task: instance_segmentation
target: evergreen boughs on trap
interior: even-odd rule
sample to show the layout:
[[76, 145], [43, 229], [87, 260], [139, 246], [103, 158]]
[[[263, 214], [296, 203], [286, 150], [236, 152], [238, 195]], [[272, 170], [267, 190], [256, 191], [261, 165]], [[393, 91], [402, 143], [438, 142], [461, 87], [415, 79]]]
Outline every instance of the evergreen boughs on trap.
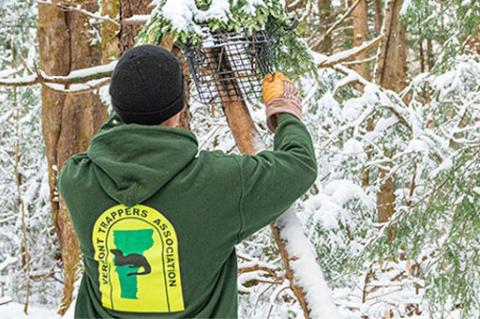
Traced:
[[[173, 35], [177, 45], [194, 58], [190, 61], [197, 64], [192, 73], [205, 66], [205, 57], [213, 52], [207, 53], [201, 48], [209, 48], [213, 37], [219, 50], [219, 40], [222, 39], [225, 52], [233, 54], [231, 58], [241, 64], [241, 74], [235, 74], [244, 80], [237, 82], [244, 96], [259, 91], [258, 82], [266, 73], [275, 70], [281, 71], [294, 79], [309, 73], [313, 74], [314, 66], [313, 60], [304, 42], [292, 28], [294, 22], [285, 10], [281, 1], [267, 0], [160, 0], [153, 12], [152, 17], [146, 24], [138, 36], [138, 43], [143, 44], [158, 44], [163, 36], [167, 34]], [[203, 103], [212, 98], [203, 93], [207, 88], [199, 88], [199, 95]], [[230, 40], [236, 37], [240, 38], [242, 44], [237, 45]], [[198, 74], [197, 79], [203, 78], [205, 74]], [[237, 68], [233, 66], [230, 77]], [[264, 57], [268, 51], [268, 60]], [[217, 59], [215, 63], [224, 62]], [[217, 83], [215, 87], [222, 84]]]

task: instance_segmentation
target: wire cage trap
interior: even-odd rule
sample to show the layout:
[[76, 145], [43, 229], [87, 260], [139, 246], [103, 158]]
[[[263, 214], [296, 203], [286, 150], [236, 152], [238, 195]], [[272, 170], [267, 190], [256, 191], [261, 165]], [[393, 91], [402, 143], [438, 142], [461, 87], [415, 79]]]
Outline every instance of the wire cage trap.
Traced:
[[257, 31], [252, 34], [223, 31], [217, 31], [213, 32], [206, 28], [204, 30], [207, 35], [200, 43], [187, 49], [186, 54], [191, 74], [195, 84], [193, 96], [205, 104], [215, 104], [246, 100], [253, 102], [260, 100], [262, 95], [261, 81], [264, 74], [272, 71], [273, 62], [272, 47], [275, 41], [273, 36], [266, 31]]

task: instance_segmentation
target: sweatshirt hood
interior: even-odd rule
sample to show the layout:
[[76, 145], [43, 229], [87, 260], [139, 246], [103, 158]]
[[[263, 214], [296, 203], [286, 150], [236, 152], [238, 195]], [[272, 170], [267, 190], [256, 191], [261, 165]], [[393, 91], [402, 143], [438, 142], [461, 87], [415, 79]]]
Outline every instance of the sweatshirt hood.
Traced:
[[156, 125], [124, 124], [116, 113], [112, 113], [109, 119], [102, 127], [99, 133], [95, 135], [87, 152], [88, 156], [95, 165], [94, 170], [100, 185], [108, 195], [116, 201], [129, 207], [141, 203], [158, 191], [189, 164], [196, 156], [198, 149], [198, 143], [194, 135], [187, 130]]

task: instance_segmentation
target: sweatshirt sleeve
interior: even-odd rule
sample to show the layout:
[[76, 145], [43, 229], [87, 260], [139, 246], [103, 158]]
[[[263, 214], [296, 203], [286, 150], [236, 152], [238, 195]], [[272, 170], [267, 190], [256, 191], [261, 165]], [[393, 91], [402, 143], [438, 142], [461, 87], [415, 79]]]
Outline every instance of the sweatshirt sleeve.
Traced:
[[311, 137], [302, 121], [287, 113], [278, 115], [278, 125], [274, 139], [274, 151], [262, 151], [253, 156], [244, 155], [236, 157], [240, 167], [241, 183], [240, 214], [241, 224], [238, 239], [240, 241], [273, 221], [292, 205], [295, 201], [307, 191], [317, 177], [317, 165]]

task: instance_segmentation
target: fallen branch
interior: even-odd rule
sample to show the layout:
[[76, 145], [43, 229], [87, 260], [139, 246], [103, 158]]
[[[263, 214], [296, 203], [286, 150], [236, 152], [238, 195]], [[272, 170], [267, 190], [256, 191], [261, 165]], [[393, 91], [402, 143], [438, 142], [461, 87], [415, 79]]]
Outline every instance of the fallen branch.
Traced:
[[346, 61], [352, 60], [357, 56], [373, 48], [380, 43], [383, 38], [383, 34], [371, 40], [363, 43], [363, 44], [357, 47], [334, 54], [325, 58], [324, 60], [317, 64], [317, 68], [328, 68]]

